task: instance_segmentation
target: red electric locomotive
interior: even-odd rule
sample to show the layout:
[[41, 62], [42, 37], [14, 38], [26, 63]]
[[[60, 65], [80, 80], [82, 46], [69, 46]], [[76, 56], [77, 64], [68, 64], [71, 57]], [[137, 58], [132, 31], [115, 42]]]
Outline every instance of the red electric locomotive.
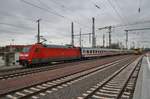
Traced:
[[50, 45], [37, 44], [33, 44], [35, 45], [28, 46], [23, 49], [23, 52], [20, 53], [19, 60], [20, 65], [27, 66], [31, 66], [29, 65], [35, 64], [48, 63], [57, 61], [79, 59], [81, 58], [81, 53], [80, 48], [73, 47], [67, 46]]

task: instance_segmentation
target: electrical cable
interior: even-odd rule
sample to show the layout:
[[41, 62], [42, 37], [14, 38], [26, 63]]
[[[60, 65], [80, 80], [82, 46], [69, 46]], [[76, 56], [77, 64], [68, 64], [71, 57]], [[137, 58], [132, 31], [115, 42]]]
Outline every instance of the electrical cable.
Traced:
[[[72, 11], [64, 5], [60, 3], [55, 1], [56, 0], [49, 0], [52, 2], [58, 5], [62, 8], [65, 8], [63, 9], [70, 11], [68, 12], [74, 13], [74, 11]], [[88, 26], [84, 25], [85, 28], [90, 28]], [[49, 6], [48, 5], [44, 3], [44, 5], [48, 6], [47, 7], [48, 9]], [[81, 24], [76, 21], [77, 24], [81, 25]], [[78, 13], [82, 18], [83, 16], [82, 15]], [[37, 0], [40, 1], [42, 0]], [[88, 17], [87, 19], [89, 19]], [[42, 3], [43, 3], [43, 2], [42, 1]], [[85, 18], [86, 18], [86, 17], [85, 16]], [[69, 18], [68, 17], [68, 19], [69, 19]], [[83, 25], [82, 24], [82, 26], [83, 26]]]
[[[48, 9], [41, 7], [37, 5], [24, 0], [21, 0], [22, 2], [34, 7], [38, 8], [47, 12], [49, 12], [49, 13], [57, 16], [68, 20], [71, 21], [72, 21], [71, 19], [62, 15], [55, 12], [53, 12]], [[80, 25], [80, 23], [75, 20], [73, 21], [75, 22]], [[86, 25], [86, 28], [90, 28], [88, 27]], [[85, 27], [85, 26], [81, 25], [84, 27]]]
[[[115, 3], [118, 9], [119, 8], [120, 9], [119, 12], [121, 9], [121, 8], [118, 3], [117, 0], [114, 0]], [[121, 14], [123, 18], [125, 18], [128, 23], [130, 22], [128, 21], [126, 16], [124, 15], [122, 14], [124, 13]]]
[[108, 2], [111, 6], [115, 12], [118, 16], [120, 20], [124, 23], [126, 23], [123, 18], [117, 10], [115, 6], [114, 6], [110, 0], [107, 0]]
[[139, 14], [141, 11], [141, 1], [143, 0], [139, 0], [138, 11]]
[[64, 18], [64, 16], [57, 13], [56, 13], [44, 8], [37, 5], [24, 0], [20, 0], [20, 1], [25, 3], [31, 6], [38, 8], [42, 10], [50, 13], [51, 14]]
[[13, 24], [0, 22], [1, 25], [5, 25], [17, 28], [30, 29], [28, 27], [24, 27], [16, 25]]

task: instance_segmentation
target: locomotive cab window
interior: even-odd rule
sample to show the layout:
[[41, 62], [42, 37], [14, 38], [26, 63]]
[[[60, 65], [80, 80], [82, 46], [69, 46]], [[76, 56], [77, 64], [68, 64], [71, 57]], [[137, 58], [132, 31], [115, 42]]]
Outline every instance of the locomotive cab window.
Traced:
[[29, 52], [30, 48], [31, 47], [24, 47], [23, 50], [23, 52]]

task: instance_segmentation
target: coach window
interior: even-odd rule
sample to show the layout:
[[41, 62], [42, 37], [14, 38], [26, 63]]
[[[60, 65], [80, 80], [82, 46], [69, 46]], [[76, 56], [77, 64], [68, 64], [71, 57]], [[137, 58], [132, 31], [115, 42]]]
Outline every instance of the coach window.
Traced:
[[92, 50], [90, 50], [90, 55], [92, 52]]
[[81, 51], [84, 53], [85, 53], [85, 50]]
[[89, 53], [89, 50], [87, 50], [87, 53]]

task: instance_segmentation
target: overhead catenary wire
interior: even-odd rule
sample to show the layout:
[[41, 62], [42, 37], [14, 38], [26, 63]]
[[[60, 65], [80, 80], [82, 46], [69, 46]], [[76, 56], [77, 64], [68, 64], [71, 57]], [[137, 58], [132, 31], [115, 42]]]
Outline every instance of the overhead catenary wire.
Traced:
[[[145, 21], [140, 21], [126, 24], [120, 24], [112, 25], [111, 24], [112, 28], [117, 28], [121, 27], [132, 26], [137, 25], [146, 24], [150, 23], [150, 20], [143, 20]], [[102, 27], [106, 27], [108, 26], [104, 26]]]
[[113, 9], [119, 18], [123, 23], [127, 23], [124, 21], [124, 19], [121, 15], [116, 8], [112, 3], [110, 0], [107, 0], [110, 5]]
[[100, 10], [101, 9], [100, 5], [96, 3], [92, 0], [90, 1], [93, 3], [94, 7], [95, 7]]
[[73, 21], [78, 24], [85, 28], [90, 28], [88, 27], [84, 25], [84, 26], [79, 23], [78, 21], [74, 20], [72, 20], [69, 18], [56, 12], [52, 12], [52, 11], [46, 8], [40, 6], [27, 1], [23, 0], [21, 0], [22, 2], [29, 5], [40, 9], [44, 11], [49, 12], [49, 13], [57, 16], [65, 19], [70, 21], [71, 23]]
[[1, 25], [5, 25], [17, 28], [29, 29], [29, 27], [24, 27], [16, 25], [13, 24], [0, 22]]
[[[52, 2], [58, 5], [62, 8], [63, 8], [68, 11], [72, 13], [74, 13], [74, 11], [67, 7], [63, 4], [54, 0], [49, 0]], [[79, 12], [78, 14], [83, 17]]]
[[[104, 7], [105, 9], [108, 8], [108, 6], [105, 6], [105, 4], [104, 4], [105, 2], [101, 0], [99, 0], [100, 4], [99, 3], [94, 3], [94, 1], [93, 0], [91, 0], [93, 3], [95, 7], [95, 4], [98, 5], [98, 7], [100, 7], [100, 8], [98, 8], [96, 7], [99, 11], [103, 11], [101, 13], [97, 13], [97, 16], [96, 17], [98, 17], [105, 13]], [[103, 13], [102, 13], [103, 12]]]
[[[131, 25], [138, 25], [138, 24], [142, 24], [142, 23], [149, 23], [149, 20], [143, 21], [143, 22], [134, 22], [134, 23], [131, 23], [129, 22], [127, 24], [124, 24], [124, 25], [118, 25], [116, 27], [122, 27], [122, 26], [131, 26]], [[140, 14], [141, 9], [140, 6], [141, 6], [141, 2], [142, 0], [138, 0], [139, 1], [139, 4], [138, 7], [139, 9], [138, 9]], [[115, 2], [118, 8], [121, 9], [116, 0], [113, 1]], [[126, 16], [121, 17], [124, 18], [127, 20]], [[106, 0], [109, 1], [109, 2], [113, 6], [112, 3], [110, 2], [110, 0]], [[119, 13], [118, 14], [119, 14]], [[147, 21], [147, 22], [146, 22]]]
[[141, 5], [142, 1], [141, 3], [142, 0], [139, 0], [138, 11], [139, 14], [141, 11]]
[[57, 13], [56, 11], [46, 4], [44, 3], [40, 0], [38, 0], [39, 3], [44, 6], [48, 9], [55, 11]]
[[123, 24], [113, 25], [112, 28], [122, 27], [135, 25], [145, 24], [150, 23], [150, 20], [144, 20], [145, 21], [132, 22], [134, 23]]
[[[74, 11], [70, 11], [72, 10], [68, 8], [64, 5], [60, 3], [55, 1], [56, 0], [49, 0], [52, 2], [58, 5], [62, 8], [72, 13], [74, 13]], [[40, 0], [38, 0], [41, 4], [46, 6], [48, 9], [53, 10], [55, 9], [49, 8], [51, 7]], [[80, 25], [82, 24], [78, 22], [78, 21], [74, 20], [75, 21], [74, 22]], [[86, 28], [90, 28], [88, 26], [84, 25], [85, 26], [82, 25], [82, 27]], [[71, 21], [74, 21], [69, 18], [67, 17], [65, 18], [69, 19], [69, 21], [73, 22]], [[83, 17], [79, 12], [78, 14]], [[89, 19], [88, 17], [87, 19]]]
[[20, 19], [18, 18], [23, 19], [27, 21], [34, 22], [34, 20], [28, 17], [22, 16], [21, 17], [17, 15], [13, 15], [5, 12], [0, 11], [0, 17], [5, 16], [6, 17], [10, 17], [10, 15], [12, 19], [13, 18]]
[[[14, 18], [12, 19], [16, 18], [14, 19], [22, 19], [26, 21], [28, 21], [32, 23], [35, 23], [36, 19], [32, 17], [33, 18], [29, 17], [25, 17], [24, 15], [24, 17], [20, 16], [22, 17], [15, 15], [11, 15], [11, 14], [0, 11], [0, 18], [2, 16]], [[46, 19], [41, 20], [45, 22], [47, 23], [50, 23], [50, 20]]]
[[[6, 29], [6, 30], [4, 29], [0, 29], [0, 33], [14, 33], [21, 34], [21, 35], [26, 33], [27, 32], [15, 31], [14, 31]], [[34, 33], [33, 31], [32, 33]], [[31, 33], [31, 32], [30, 31], [30, 33]]]
[[45, 8], [41, 7], [37, 5], [24, 0], [20, 0], [20, 1], [25, 3], [31, 6], [38, 8], [42, 10], [50, 13], [51, 14], [64, 18], [64, 16], [59, 14], [55, 12], [53, 12]]
[[[20, 17], [16, 15], [13, 15], [5, 12], [0, 11], [0, 16], [2, 16], [2, 17], [5, 16], [5, 19], [6, 17], [11, 17], [11, 18], [19, 20], [18, 19], [21, 19], [20, 21], [23, 21], [23, 20], [28, 21], [28, 22], [32, 22], [30, 24], [34, 22], [34, 20], [28, 17]], [[32, 29], [35, 29], [33, 27], [25, 27], [25, 25], [24, 24], [21, 25], [19, 24], [20, 25], [12, 24], [7, 22], [6, 24], [5, 22], [0, 22], [0, 25], [6, 25], [11, 27], [20, 28], [22, 29], [22, 28], [27, 30], [32, 30]], [[24, 19], [22, 20], [22, 19]]]
[[60, 3], [55, 0], [49, 0], [52, 2], [56, 4], [62, 6], [60, 7], [67, 8], [62, 4]]
[[[118, 9], [122, 10], [120, 6], [117, 1], [118, 0], [114, 0], [115, 3], [117, 8], [120, 8]], [[125, 20], [129, 23], [127, 18], [123, 13], [121, 14], [124, 19], [127, 19]]]

